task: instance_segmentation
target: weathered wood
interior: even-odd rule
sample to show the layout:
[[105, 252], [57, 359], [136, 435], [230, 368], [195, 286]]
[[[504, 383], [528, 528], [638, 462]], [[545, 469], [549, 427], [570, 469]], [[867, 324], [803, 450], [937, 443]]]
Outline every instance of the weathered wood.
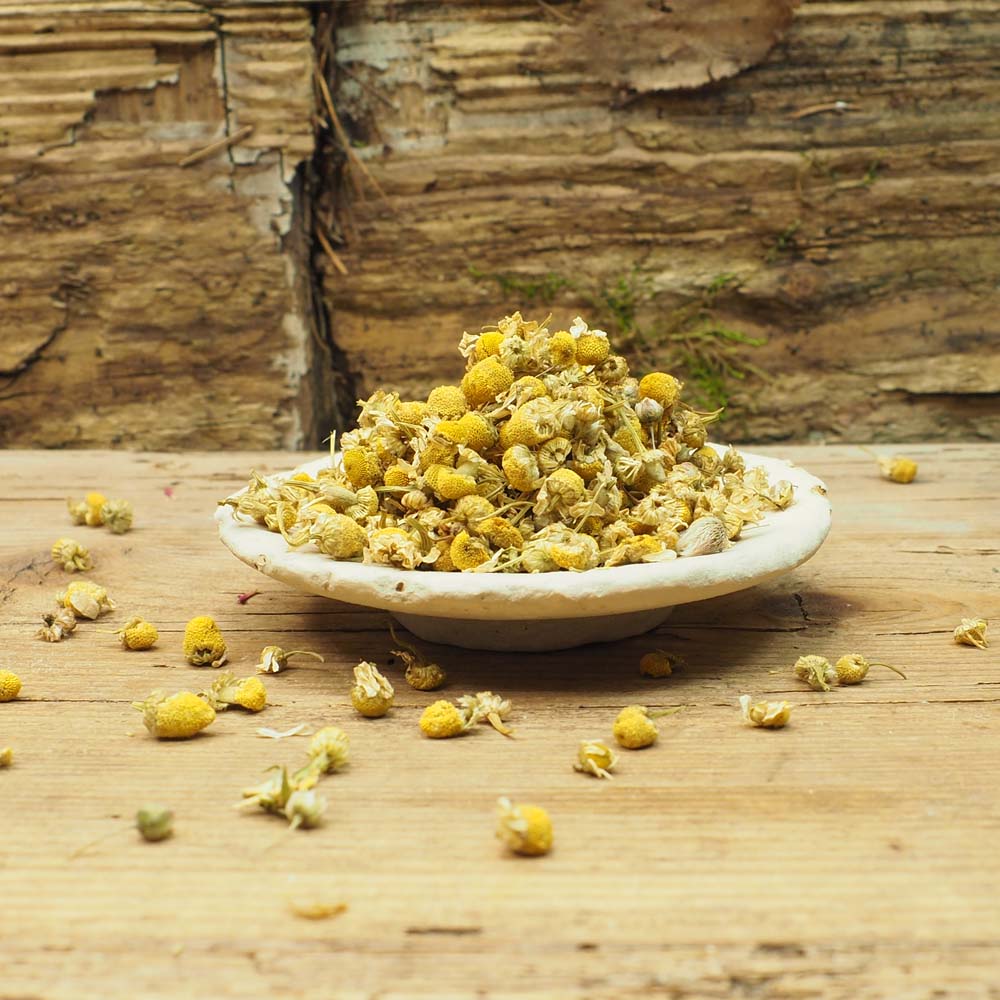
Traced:
[[[307, 4], [226, 5], [143, 3], [0, 3], [0, 444], [59, 446], [101, 443], [146, 447], [298, 446], [325, 433], [329, 370], [324, 349], [316, 350], [305, 208], [293, 205], [299, 166], [313, 154], [312, 22]], [[194, 166], [181, 168], [181, 159], [250, 125], [253, 133]]]
[[[628, 354], [642, 371], [665, 364], [683, 371], [708, 402], [732, 399], [727, 435], [747, 440], [822, 435], [827, 439], [995, 437], [1000, 430], [1000, 332], [997, 325], [998, 127], [994, 104], [1000, 6], [992, 2], [806, 2], [788, 23], [788, 4], [682, 2], [659, 6], [634, 0], [502, 3], [351, 3], [338, 9], [335, 100], [360, 154], [389, 198], [338, 196], [347, 275], [320, 262], [335, 332], [362, 395], [385, 383], [415, 396], [457, 374], [456, 336], [517, 308], [567, 324], [577, 310], [630, 339]], [[768, 339], [766, 346], [731, 344], [733, 365], [747, 380], [718, 371], [727, 342], [720, 329]], [[708, 331], [708, 340], [677, 339], [691, 329]]]
[[[398, 705], [385, 720], [361, 721], [349, 708], [350, 667], [361, 658], [389, 661], [386, 615], [296, 594], [238, 563], [217, 543], [211, 518], [215, 500], [238, 486], [251, 466], [270, 472], [299, 463], [302, 454], [7, 453], [0, 456], [0, 511], [9, 530], [0, 539], [1, 666], [16, 668], [25, 683], [21, 700], [0, 706], [0, 744], [15, 748], [14, 768], [0, 771], [0, 935], [6, 943], [0, 996], [68, 1000], [98, 996], [181, 997], [631, 997], [986, 998], [995, 996], [998, 943], [996, 652], [956, 646], [949, 632], [964, 614], [1000, 615], [996, 583], [1000, 446], [908, 446], [921, 465], [918, 481], [904, 487], [879, 479], [868, 456], [844, 447], [798, 447], [780, 451], [826, 479], [836, 515], [831, 537], [814, 560], [772, 585], [680, 609], [659, 633], [612, 646], [533, 656], [429, 649], [453, 676], [445, 696], [492, 687], [514, 700], [515, 741], [484, 730], [457, 741], [426, 742], [415, 728], [419, 712], [435, 695], [411, 691], [393, 666]], [[248, 673], [264, 644], [317, 649], [327, 657], [266, 680], [273, 705], [257, 718], [229, 713], [189, 744], [149, 740], [129, 702], [157, 687], [201, 689], [213, 674], [184, 665], [179, 641], [185, 619], [204, 612], [221, 621], [237, 672]], [[353, 763], [322, 785], [332, 804], [324, 827], [275, 842], [281, 823], [230, 808], [269, 763], [298, 761], [305, 741], [266, 742], [252, 735], [258, 724], [286, 728], [301, 721], [343, 725], [352, 737]], [[32, 639], [37, 616], [70, 578], [48, 561], [47, 548], [62, 533], [87, 542], [119, 609], [57, 646]], [[596, 782], [569, 768], [579, 738], [607, 736], [616, 709], [629, 702], [689, 707], [664, 721], [657, 747], [624, 754], [614, 782]], [[557, 847], [547, 859], [505, 857], [492, 836], [492, 802], [502, 792], [546, 805], [553, 815]], [[908, 681], [876, 667], [861, 687], [816, 694], [790, 678], [790, 665], [800, 653], [859, 651], [905, 668]], [[137, 527], [125, 536], [69, 526], [63, 499], [94, 487], [134, 500]], [[744, 690], [795, 702], [791, 726], [774, 734], [742, 727], [735, 702]], [[176, 810], [176, 837], [159, 845], [142, 844], [129, 826], [134, 809], [153, 798]], [[161, 643], [147, 653], [125, 653], [107, 632], [135, 613], [160, 626]], [[688, 665], [663, 682], [638, 676], [637, 658], [658, 645], [683, 654]], [[287, 899], [347, 902], [345, 915], [316, 924], [290, 915]], [[261, 593], [241, 606], [235, 596], [255, 589]]]

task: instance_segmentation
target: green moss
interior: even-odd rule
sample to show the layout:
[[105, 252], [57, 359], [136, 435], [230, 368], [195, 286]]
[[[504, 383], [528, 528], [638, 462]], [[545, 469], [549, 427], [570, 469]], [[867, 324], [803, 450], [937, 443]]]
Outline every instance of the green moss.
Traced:
[[485, 273], [472, 264], [468, 264], [469, 275], [477, 280], [495, 282], [506, 301], [516, 301], [523, 306], [528, 306], [537, 302], [548, 305], [555, 299], [560, 292], [572, 286], [568, 279], [552, 272], [547, 273], [540, 277], [527, 276], [514, 273]]

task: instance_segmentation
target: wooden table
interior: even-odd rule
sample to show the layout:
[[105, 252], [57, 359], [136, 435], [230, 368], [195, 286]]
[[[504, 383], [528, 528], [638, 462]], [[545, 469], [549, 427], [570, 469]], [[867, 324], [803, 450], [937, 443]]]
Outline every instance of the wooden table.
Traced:
[[[399, 696], [390, 717], [366, 722], [349, 708], [350, 668], [361, 658], [390, 662], [386, 615], [294, 593], [237, 563], [215, 539], [214, 501], [239, 487], [250, 467], [278, 471], [302, 455], [5, 452], [2, 465], [2, 666], [16, 668], [24, 683], [21, 700], [0, 706], [0, 743], [15, 747], [15, 765], [0, 773], [0, 998], [435, 997], [996, 997], [1000, 975], [1000, 821], [997, 653], [954, 645], [950, 631], [964, 615], [1000, 616], [1000, 445], [900, 447], [920, 463], [920, 478], [908, 487], [880, 480], [869, 457], [852, 447], [777, 447], [827, 481], [835, 513], [833, 533], [813, 561], [774, 584], [678, 610], [666, 628], [628, 642], [549, 654], [498, 654], [429, 648], [450, 673], [449, 697], [490, 687], [514, 700], [515, 741], [483, 728], [466, 738], [438, 742], [422, 739], [415, 722], [432, 695], [412, 691], [388, 665]], [[150, 739], [129, 703], [156, 688], [201, 690], [213, 675], [186, 665], [179, 649], [184, 622], [198, 613], [216, 616], [228, 638], [234, 669], [249, 674], [264, 644], [318, 650], [326, 664], [304, 660], [266, 682], [274, 705], [257, 717], [229, 711], [198, 739], [173, 744]], [[353, 762], [321, 785], [331, 804], [323, 828], [282, 836], [281, 820], [232, 808], [268, 765], [303, 760], [305, 739], [265, 740], [254, 734], [261, 724], [281, 729], [303, 722], [342, 725], [352, 737]], [[57, 645], [33, 638], [38, 618], [70, 577], [48, 560], [48, 547], [61, 534], [87, 542], [119, 610]], [[631, 703], [689, 706], [664, 720], [656, 747], [623, 755], [614, 781], [595, 780], [571, 770], [578, 739], [607, 736], [618, 708]], [[501, 793], [547, 806], [555, 822], [556, 848], [541, 860], [507, 856], [493, 836], [495, 800]], [[909, 680], [877, 667], [862, 686], [815, 693], [793, 679], [790, 665], [803, 652], [837, 656], [850, 650], [903, 666]], [[64, 499], [97, 487], [135, 502], [137, 527], [125, 536], [69, 525]], [[736, 700], [744, 691], [796, 704], [790, 727], [773, 733], [742, 726]], [[174, 839], [147, 845], [130, 826], [135, 809], [160, 799], [177, 813]], [[124, 652], [106, 631], [137, 613], [160, 626], [160, 643], [150, 652]], [[638, 657], [660, 645], [684, 656], [688, 666], [664, 681], [639, 676]], [[293, 915], [292, 903], [346, 902], [343, 915], [316, 922]]]

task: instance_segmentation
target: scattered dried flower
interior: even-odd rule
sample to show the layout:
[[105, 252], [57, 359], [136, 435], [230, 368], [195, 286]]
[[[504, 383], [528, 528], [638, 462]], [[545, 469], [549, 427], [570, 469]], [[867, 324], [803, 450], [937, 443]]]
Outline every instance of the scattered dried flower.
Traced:
[[75, 540], [68, 538], [59, 538], [51, 547], [51, 558], [67, 572], [87, 571], [93, 568], [93, 563], [89, 551]]
[[236, 706], [254, 713], [262, 711], [267, 703], [267, 694], [265, 686], [257, 676], [253, 676], [237, 679], [232, 672], [225, 672], [214, 681], [208, 690], [199, 694], [217, 711], [225, 710], [228, 706]]
[[308, 656], [320, 662], [325, 662], [321, 654], [306, 650], [296, 650], [286, 651], [278, 646], [267, 646], [262, 650], [259, 662], [256, 667], [258, 672], [269, 673], [279, 673], [286, 668], [290, 659], [295, 656]]
[[787, 701], [777, 702], [769, 702], [765, 701], [753, 702], [750, 695], [744, 695], [739, 698], [743, 718], [746, 723], [755, 727], [772, 728], [782, 728], [789, 722], [792, 706]]
[[19, 677], [9, 670], [0, 670], [0, 702], [7, 702], [15, 700], [18, 696], [22, 688], [22, 683]]
[[696, 520], [683, 531], [677, 546], [678, 555], [686, 557], [718, 553], [729, 547], [728, 530], [726, 525], [720, 518], [710, 515], [706, 515]]
[[910, 459], [902, 456], [894, 456], [890, 458], [882, 458], [878, 459], [879, 468], [884, 478], [897, 483], [908, 484], [914, 480], [918, 471], [917, 463]]
[[351, 690], [351, 702], [356, 711], [366, 718], [376, 718], [384, 716], [392, 706], [394, 695], [394, 689], [386, 677], [379, 672], [375, 664], [368, 661], [363, 661], [354, 668], [355, 684]]
[[133, 507], [129, 501], [120, 499], [108, 500], [102, 505], [100, 513], [102, 523], [107, 526], [113, 534], [122, 534], [130, 530], [132, 526], [134, 515]]
[[876, 661], [868, 661], [862, 654], [846, 654], [836, 661], [835, 670], [837, 682], [842, 685], [849, 685], [860, 684], [866, 677], [871, 666], [884, 666], [906, 679], [905, 673], [898, 668], [887, 663]]
[[170, 696], [161, 691], [153, 691], [145, 701], [132, 703], [132, 707], [143, 713], [144, 723], [150, 734], [158, 739], [187, 739], [193, 737], [214, 721], [216, 714], [214, 709], [204, 700], [191, 692], [183, 691]]
[[126, 650], [145, 650], [150, 648], [158, 641], [158, 631], [155, 626], [139, 617], [133, 617], [123, 627], [115, 632]]
[[419, 721], [419, 727], [425, 736], [434, 739], [450, 738], [461, 735], [468, 730], [473, 723], [469, 716], [452, 703], [446, 700], [439, 700], [428, 706], [423, 712]]
[[644, 654], [641, 658], [639, 664], [639, 672], [643, 675], [655, 678], [662, 678], [671, 676], [676, 666], [683, 662], [680, 657], [661, 649], [657, 649]]
[[209, 616], [197, 616], [186, 624], [182, 650], [188, 662], [196, 666], [210, 666], [217, 669], [227, 661], [227, 647], [221, 631], [213, 618]]
[[814, 655], [806, 655], [798, 658], [794, 666], [794, 673], [797, 678], [804, 681], [815, 690], [830, 691], [832, 684], [837, 682], [837, 674], [836, 670], [825, 657]]
[[984, 619], [962, 619], [960, 625], [956, 627], [953, 633], [954, 641], [959, 644], [963, 644], [976, 647], [980, 649], [986, 649], [989, 645], [987, 634], [988, 622]]
[[458, 704], [469, 720], [469, 726], [485, 720], [497, 731], [505, 736], [512, 737], [515, 731], [504, 725], [503, 721], [508, 717], [512, 709], [511, 702], [490, 691], [484, 691], [471, 695], [463, 695], [458, 700]]
[[610, 770], [613, 770], [618, 760], [618, 756], [604, 743], [597, 741], [581, 741], [578, 751], [578, 759], [573, 769], [581, 772], [591, 774], [599, 778], [611, 778]]
[[115, 603], [110, 599], [106, 588], [89, 581], [80, 580], [70, 583], [65, 591], [57, 597], [57, 602], [73, 612], [77, 618], [96, 619], [103, 614], [115, 609]]
[[76, 629], [77, 621], [76, 615], [71, 609], [59, 606], [54, 612], [42, 614], [43, 625], [36, 633], [37, 637], [50, 642], [58, 642], [71, 633]]
[[304, 790], [297, 789], [290, 794], [283, 810], [292, 830], [299, 828], [307, 829], [318, 826], [327, 807], [327, 800], [312, 789]]
[[623, 747], [629, 749], [638, 749], [647, 747], [653, 744], [658, 738], [658, 728], [652, 720], [648, 708], [637, 705], [631, 705], [623, 709], [616, 718], [612, 730], [615, 740]]
[[104, 495], [98, 492], [91, 492], [81, 501], [76, 501], [72, 499], [67, 499], [67, 507], [72, 518], [76, 524], [85, 524], [89, 526], [99, 526], [104, 523], [101, 512], [106, 499]]
[[553, 833], [551, 820], [546, 810], [534, 805], [513, 804], [509, 798], [503, 797], [497, 800], [498, 813], [496, 835], [514, 853], [529, 856], [538, 856], [546, 854], [552, 849]]
[[405, 681], [416, 690], [427, 691], [435, 690], [443, 686], [447, 679], [446, 673], [438, 664], [427, 661], [421, 653], [412, 645], [402, 640], [397, 636], [391, 623], [389, 627], [390, 634], [395, 643], [404, 648], [390, 650], [405, 664]]
[[12, 766], [14, 758], [14, 753], [12, 747], [4, 747], [0, 749], [0, 768], [6, 768]]
[[148, 805], [138, 810], [136, 817], [136, 827], [145, 841], [156, 842], [169, 838], [173, 832], [173, 814], [171, 810], [161, 805]]
[[349, 760], [350, 750], [350, 743], [348, 735], [337, 727], [329, 726], [320, 730], [311, 738], [307, 751], [309, 761], [305, 766], [296, 771], [292, 778], [292, 784], [295, 788], [304, 789], [313, 787], [322, 775], [335, 772], [343, 768]]

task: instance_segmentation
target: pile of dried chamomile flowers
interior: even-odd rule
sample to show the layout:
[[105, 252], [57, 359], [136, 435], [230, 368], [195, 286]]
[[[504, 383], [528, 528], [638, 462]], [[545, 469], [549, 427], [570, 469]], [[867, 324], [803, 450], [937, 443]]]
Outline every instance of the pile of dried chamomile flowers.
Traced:
[[625, 359], [612, 353], [606, 334], [577, 318], [568, 330], [552, 331], [515, 313], [480, 334], [464, 334], [459, 347], [468, 364], [460, 384], [437, 386], [425, 400], [407, 400], [380, 390], [361, 403], [358, 428], [342, 436], [341, 455], [329, 469], [267, 479], [254, 473], [246, 490], [220, 502], [234, 508], [234, 515], [281, 533], [291, 547], [311, 546], [333, 559], [432, 571], [519, 572], [577, 571], [716, 553], [732, 544], [746, 527], [793, 503], [794, 489], [786, 480], [771, 484], [762, 468], [747, 468], [736, 450], [721, 452], [707, 445], [708, 427], [722, 412], [698, 412], [681, 399], [682, 383], [664, 371], [631, 378]]
[[120, 499], [109, 499], [101, 492], [91, 492], [82, 500], [67, 499], [67, 505], [70, 515], [75, 524], [94, 527], [105, 526], [114, 534], [126, 533], [132, 527], [134, 512], [130, 502]]

